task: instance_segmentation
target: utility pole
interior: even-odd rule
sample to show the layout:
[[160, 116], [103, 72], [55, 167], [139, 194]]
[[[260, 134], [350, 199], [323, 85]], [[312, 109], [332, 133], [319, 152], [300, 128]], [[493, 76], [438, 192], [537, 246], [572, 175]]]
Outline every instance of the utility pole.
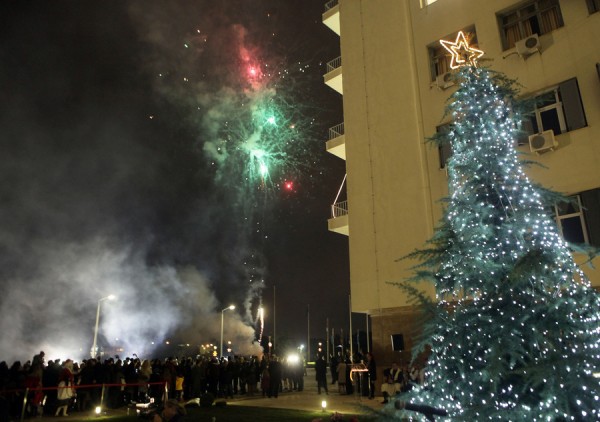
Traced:
[[307, 308], [307, 362], [310, 362], [311, 353], [310, 338], [310, 306], [308, 303]]

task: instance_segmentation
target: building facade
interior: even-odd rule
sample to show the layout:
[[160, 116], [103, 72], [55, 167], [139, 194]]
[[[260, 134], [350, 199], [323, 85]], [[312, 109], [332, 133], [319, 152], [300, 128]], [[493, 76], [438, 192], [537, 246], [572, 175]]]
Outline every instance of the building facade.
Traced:
[[[483, 50], [491, 68], [519, 81], [523, 85], [522, 95], [543, 99], [523, 126], [524, 134], [516, 147], [543, 165], [528, 169], [529, 178], [555, 190], [573, 196], [575, 202], [569, 206], [557, 205], [554, 210], [562, 234], [568, 240], [600, 246], [600, 41], [600, 0], [332, 0], [325, 5], [322, 22], [339, 35], [341, 55], [329, 63], [325, 83], [340, 93], [344, 112], [344, 122], [338, 122], [330, 129], [327, 151], [346, 161], [346, 176], [328, 222], [329, 230], [349, 237], [351, 303], [353, 312], [368, 313], [371, 318], [372, 348], [381, 370], [393, 361], [410, 363], [414, 334], [418, 333], [422, 315], [403, 291], [393, 284], [411, 276], [414, 262], [398, 259], [421, 247], [431, 237], [443, 211], [439, 200], [447, 195], [446, 161], [450, 152], [426, 143], [427, 138], [452, 122], [443, 115], [446, 101], [455, 87], [449, 78], [449, 58], [439, 44], [440, 39], [454, 41], [459, 31], [467, 33], [471, 43]], [[584, 267], [594, 286], [600, 287], [600, 271]], [[421, 286], [427, 294], [434, 295], [432, 286]]]

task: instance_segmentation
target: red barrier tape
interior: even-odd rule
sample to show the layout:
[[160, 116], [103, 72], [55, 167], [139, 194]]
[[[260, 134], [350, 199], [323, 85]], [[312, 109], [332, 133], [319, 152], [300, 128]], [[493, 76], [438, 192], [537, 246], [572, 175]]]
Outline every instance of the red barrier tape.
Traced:
[[[120, 383], [108, 384], [94, 384], [80, 385], [68, 386], [75, 390], [82, 388], [91, 388], [114, 387], [119, 387], [138, 386], [149, 385], [161, 385], [163, 386], [167, 383], [163, 382], [154, 382], [150, 383], [134, 383], [124, 384]], [[68, 388], [66, 387], [36, 387], [28, 389], [31, 392], [38, 391], [57, 390], [61, 388]], [[28, 388], [21, 388], [19, 389], [1, 390], [0, 395], [7, 393], [13, 393], [24, 392]]]

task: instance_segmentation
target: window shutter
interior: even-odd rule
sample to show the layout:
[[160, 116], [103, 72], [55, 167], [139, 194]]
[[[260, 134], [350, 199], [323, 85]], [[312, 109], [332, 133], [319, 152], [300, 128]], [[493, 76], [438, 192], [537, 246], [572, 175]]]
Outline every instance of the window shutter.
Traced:
[[580, 193], [588, 234], [588, 239], [590, 244], [597, 247], [600, 247], [600, 189], [594, 189]]
[[562, 82], [559, 86], [568, 132], [574, 130], [587, 126], [584, 110], [580, 95], [576, 78], [575, 78]]
[[446, 168], [448, 159], [451, 157], [452, 153], [451, 144], [448, 142], [440, 146], [439, 149], [440, 169]]

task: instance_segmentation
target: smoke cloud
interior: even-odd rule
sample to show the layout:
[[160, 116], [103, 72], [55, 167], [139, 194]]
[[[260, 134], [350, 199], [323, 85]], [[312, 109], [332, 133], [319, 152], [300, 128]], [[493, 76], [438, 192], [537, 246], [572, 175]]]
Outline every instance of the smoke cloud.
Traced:
[[[332, 284], [337, 272], [347, 264], [310, 246], [301, 250], [302, 261], [330, 269], [321, 278], [304, 276], [305, 266], [282, 252], [288, 244], [304, 242], [295, 223], [310, 227], [311, 236], [325, 232], [324, 217], [328, 202], [308, 206], [306, 198], [318, 190], [323, 168], [315, 151], [323, 156], [322, 131], [311, 117], [328, 111], [306, 109], [308, 88], [301, 85], [308, 65], [295, 61], [291, 70], [289, 51], [298, 50], [295, 39], [282, 44], [275, 34], [288, 23], [277, 19], [280, 0], [215, 2], [133, 0], [126, 2], [68, 2], [66, 7], [56, 7], [57, 2], [12, 2], [6, 10], [0, 51], [0, 83], [4, 98], [0, 105], [0, 280], [0, 360], [27, 360], [43, 349], [48, 359], [89, 357], [99, 301], [113, 293], [117, 300], [101, 300], [98, 343], [109, 354], [148, 356], [164, 353], [196, 353], [200, 344], [219, 342], [222, 310], [234, 302], [236, 310], [223, 313], [225, 341], [232, 341], [236, 353], [261, 354], [255, 342], [256, 311], [273, 268], [287, 275], [276, 280], [290, 287], [278, 289], [280, 303], [293, 303], [281, 319], [302, 320], [305, 307], [297, 298], [306, 292], [314, 299], [324, 296], [305, 282], [310, 279], [315, 286], [331, 285], [331, 292], [344, 290]], [[287, 179], [303, 184], [307, 197], [290, 200], [276, 211], [280, 183]], [[277, 115], [277, 131], [255, 126], [266, 103], [285, 112]], [[344, 252], [347, 240], [340, 238], [338, 244], [322, 245], [324, 250]], [[269, 153], [270, 173], [261, 176], [259, 163]], [[322, 69], [315, 69], [311, 77], [322, 87]], [[271, 236], [285, 223], [286, 236]], [[302, 213], [300, 218], [288, 218], [296, 206]], [[242, 72], [258, 64], [251, 79]], [[315, 11], [319, 20], [321, 2], [314, 2]], [[258, 140], [270, 142], [262, 153]], [[326, 117], [327, 124], [342, 119]], [[343, 162], [335, 161], [343, 175]]]

